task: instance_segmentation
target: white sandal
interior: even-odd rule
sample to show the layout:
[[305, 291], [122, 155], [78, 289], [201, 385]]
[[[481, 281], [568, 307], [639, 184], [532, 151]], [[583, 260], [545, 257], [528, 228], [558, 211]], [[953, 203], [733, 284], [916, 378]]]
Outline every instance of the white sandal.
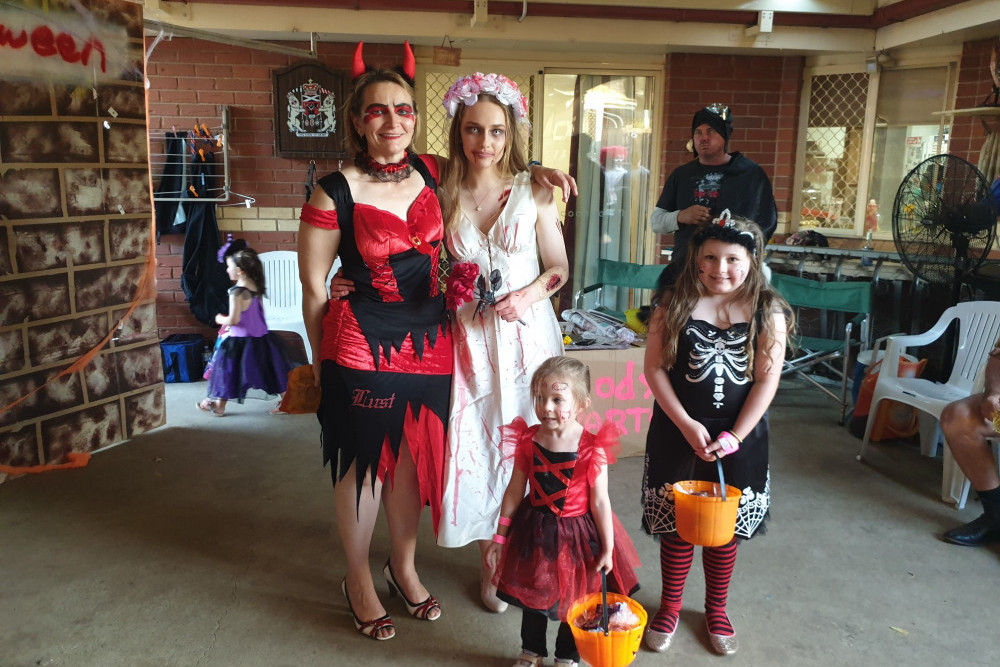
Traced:
[[517, 660], [513, 663], [512, 667], [542, 667], [542, 657], [529, 651], [522, 651]]
[[555, 666], [564, 665], [570, 667], [578, 667], [579, 663], [575, 661], [568, 659], [560, 658], [556, 658], [554, 662]]
[[496, 586], [492, 584], [492, 571], [483, 567], [481, 570], [481, 599], [484, 606], [490, 611], [496, 613], [503, 613], [508, 607], [508, 603], [498, 598]]

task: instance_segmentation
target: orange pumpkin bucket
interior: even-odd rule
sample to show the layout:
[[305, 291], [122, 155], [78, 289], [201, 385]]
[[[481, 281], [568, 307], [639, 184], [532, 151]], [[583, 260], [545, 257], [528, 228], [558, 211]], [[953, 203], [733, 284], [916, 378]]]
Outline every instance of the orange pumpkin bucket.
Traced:
[[[582, 661], [593, 667], [625, 667], [632, 663], [639, 649], [647, 619], [647, 613], [639, 603], [625, 595], [607, 592], [606, 575], [602, 570], [602, 591], [587, 596], [573, 604], [569, 610], [568, 621]], [[624, 603], [639, 620], [637, 625], [626, 630], [611, 630], [609, 626], [608, 607], [617, 603]], [[599, 612], [603, 615], [596, 630], [581, 628], [583, 619], [592, 617]]]
[[720, 458], [716, 457], [720, 481], [719, 483], [696, 480], [677, 482], [673, 484], [676, 525], [677, 532], [682, 539], [696, 545], [712, 547], [725, 545], [733, 539], [741, 493], [739, 489], [726, 485]]

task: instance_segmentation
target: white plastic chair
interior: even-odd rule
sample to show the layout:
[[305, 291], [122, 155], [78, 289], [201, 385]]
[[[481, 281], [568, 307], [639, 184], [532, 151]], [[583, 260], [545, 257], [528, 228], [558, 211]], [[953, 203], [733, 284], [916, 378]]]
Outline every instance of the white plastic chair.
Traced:
[[[925, 333], [914, 335], [893, 335], [876, 342], [876, 353], [881, 340], [886, 340], [886, 351], [875, 387], [864, 436], [856, 459], [861, 461], [872, 431], [880, 402], [885, 399], [894, 400], [922, 411], [920, 434], [921, 450], [924, 455], [935, 456], [942, 438], [938, 420], [945, 405], [971, 395], [977, 374], [986, 361], [988, 352], [1000, 337], [1000, 302], [986, 301], [962, 302], [945, 310], [932, 328]], [[960, 322], [956, 337], [956, 352], [951, 374], [946, 383], [937, 383], [926, 379], [897, 377], [899, 358], [908, 348], [926, 345], [939, 339], [956, 319]], [[945, 484], [941, 493], [945, 500], [950, 500], [950, 484]]]
[[[293, 331], [302, 338], [308, 361], [312, 364], [312, 354], [302, 314], [302, 288], [298, 271], [297, 253], [293, 251], [272, 251], [259, 254], [264, 269], [266, 288], [266, 296], [264, 302], [265, 316], [269, 330]], [[339, 256], [335, 260], [327, 281], [327, 290], [331, 278], [340, 266]]]

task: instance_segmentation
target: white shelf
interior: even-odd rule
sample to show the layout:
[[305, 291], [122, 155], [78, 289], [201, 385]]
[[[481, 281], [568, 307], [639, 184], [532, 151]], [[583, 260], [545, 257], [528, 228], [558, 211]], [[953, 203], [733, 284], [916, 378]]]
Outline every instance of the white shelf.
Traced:
[[970, 108], [958, 109], [944, 111], [934, 112], [930, 115], [940, 116], [942, 115], [963, 116], [1000, 116], [1000, 106], [982, 106]]

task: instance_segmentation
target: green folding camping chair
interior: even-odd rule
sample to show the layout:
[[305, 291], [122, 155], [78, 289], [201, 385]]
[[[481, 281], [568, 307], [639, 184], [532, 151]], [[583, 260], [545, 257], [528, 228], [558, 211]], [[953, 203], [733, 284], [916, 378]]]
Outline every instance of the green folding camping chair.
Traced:
[[[618, 287], [629, 288], [630, 300], [633, 308], [643, 303], [649, 303], [652, 290], [656, 289], [664, 265], [644, 265], [599, 258], [597, 278], [595, 283], [580, 290], [576, 294], [574, 300], [576, 309], [585, 309], [588, 295], [594, 294], [594, 305], [590, 307], [625, 322], [625, 314], [621, 310], [604, 305], [603, 287]], [[641, 295], [646, 301], [642, 302], [638, 300], [635, 290], [646, 290], [651, 291]]]
[[[840, 424], [844, 423], [848, 402], [848, 390], [849, 366], [852, 349], [865, 350], [870, 344], [871, 286], [866, 282], [824, 282], [784, 274], [772, 273], [771, 284], [794, 308], [800, 325], [798, 330], [803, 331], [803, 310], [815, 309], [819, 314], [818, 326], [807, 327], [809, 335], [800, 335], [789, 341], [795, 356], [786, 357], [782, 375], [794, 373], [807, 380], [840, 404]], [[807, 371], [815, 371], [820, 366], [840, 380], [840, 390], [837, 394]]]

